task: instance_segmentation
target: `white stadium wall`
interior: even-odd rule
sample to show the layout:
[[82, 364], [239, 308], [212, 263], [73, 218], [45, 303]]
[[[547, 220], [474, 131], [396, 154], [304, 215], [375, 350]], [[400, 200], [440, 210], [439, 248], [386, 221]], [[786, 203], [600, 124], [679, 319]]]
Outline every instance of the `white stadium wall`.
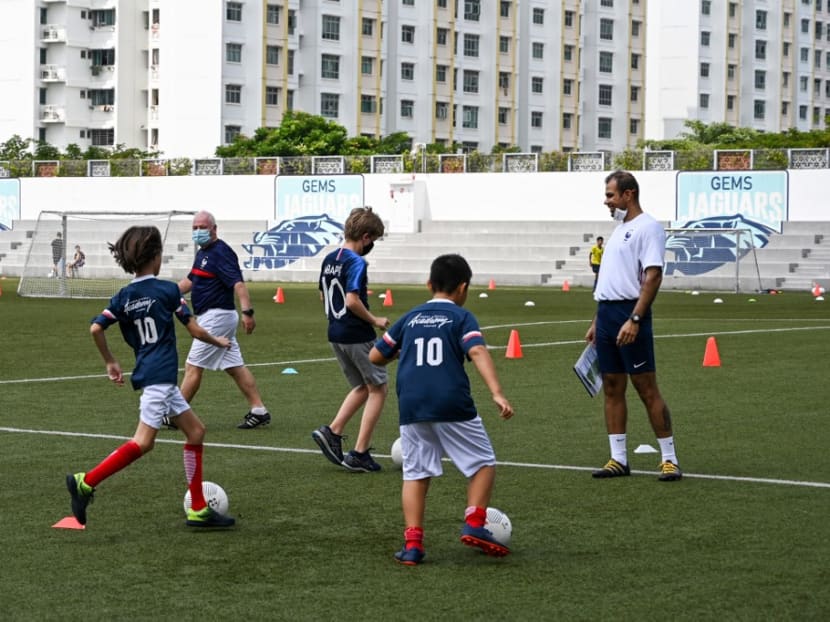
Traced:
[[[555, 172], [551, 173], [501, 173], [398, 175], [364, 175], [364, 198], [389, 224], [390, 232], [416, 232], [419, 220], [451, 221], [608, 221], [608, 212], [603, 204], [604, 172], [582, 172], [578, 173]], [[275, 221], [275, 177], [266, 175], [218, 176], [76, 178], [20, 178], [20, 220], [35, 220], [41, 210], [122, 211], [210, 210], [220, 219]], [[787, 221], [829, 221], [830, 213], [825, 203], [825, 190], [830, 182], [830, 170], [789, 170], [789, 196]], [[644, 209], [661, 221], [672, 221], [675, 216], [677, 172], [636, 172], [641, 188], [641, 201]], [[723, 175], [752, 175], [749, 171]]]

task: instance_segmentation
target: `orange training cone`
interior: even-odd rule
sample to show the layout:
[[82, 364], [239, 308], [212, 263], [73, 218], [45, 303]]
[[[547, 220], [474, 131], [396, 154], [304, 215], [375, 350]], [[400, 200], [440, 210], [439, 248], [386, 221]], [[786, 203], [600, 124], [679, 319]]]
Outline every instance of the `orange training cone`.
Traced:
[[570, 286], [568, 280], [565, 280], [562, 286], [562, 290], [563, 292], [567, 292], [570, 290]]
[[510, 359], [521, 358], [523, 355], [519, 335], [517, 330], [511, 330], [508, 342], [506, 354], [506, 358], [512, 358]]
[[707, 339], [703, 363], [703, 367], [720, 367], [721, 363], [715, 337], [710, 337]]
[[383, 302], [383, 306], [385, 307], [389, 307], [393, 306], [393, 299], [391, 289], [387, 289], [385, 295]]
[[496, 289], [496, 285], [494, 279], [491, 278], [489, 281], [488, 290], [494, 290]]
[[282, 287], [278, 287], [273, 298], [274, 302], [280, 304], [284, 304], [285, 301], [284, 294]]

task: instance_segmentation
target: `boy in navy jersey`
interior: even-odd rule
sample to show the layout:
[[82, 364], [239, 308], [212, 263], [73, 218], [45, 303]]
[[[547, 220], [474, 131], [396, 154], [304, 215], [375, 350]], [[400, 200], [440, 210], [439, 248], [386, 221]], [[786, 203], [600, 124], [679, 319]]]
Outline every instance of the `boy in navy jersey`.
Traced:
[[228, 527], [234, 525], [235, 519], [218, 513], [207, 505], [202, 491], [202, 456], [205, 427], [186, 402], [177, 386], [178, 358], [176, 346], [174, 315], [184, 324], [193, 337], [223, 348], [230, 346], [227, 337], [214, 337], [196, 322], [181, 296], [176, 284], [157, 279], [162, 259], [162, 239], [157, 227], [135, 226], [126, 230], [115, 244], [108, 246], [117, 263], [128, 273], [136, 274], [134, 280], [114, 295], [101, 314], [93, 319], [90, 330], [93, 339], [106, 364], [108, 377], [119, 386], [124, 384], [122, 368], [109, 349], [104, 330], [117, 322], [125, 340], [135, 353], [136, 365], [131, 377], [134, 390], [143, 389], [140, 401], [140, 420], [133, 438], [120, 446], [91, 471], [66, 475], [66, 484], [70, 494], [72, 511], [79, 523], [86, 524], [86, 509], [98, 484], [130, 464], [152, 449], [163, 417], [169, 411], [178, 414], [178, 427], [185, 433], [184, 458], [185, 471], [193, 507], [188, 511], [186, 525], [196, 527]]
[[[367, 263], [363, 257], [371, 251], [376, 240], [384, 234], [383, 220], [369, 206], [352, 209], [344, 227], [344, 242], [342, 247], [328, 254], [322, 264], [319, 287], [328, 321], [328, 339], [344, 374], [351, 387], [330, 425], [323, 425], [311, 434], [327, 459], [353, 472], [378, 472], [382, 467], [370, 456], [370, 445], [373, 432], [382, 411], [387, 392], [387, 373], [385, 368], [372, 364], [369, 360], [369, 353], [376, 337], [375, 328], [386, 329], [389, 325], [388, 318], [375, 316], [369, 311]], [[345, 427], [356, 412], [365, 403], [357, 440], [353, 450], [344, 456], [342, 450], [342, 435]]]
[[484, 527], [495, 476], [495, 457], [492, 445], [471, 396], [469, 379], [464, 369], [464, 357], [472, 360], [488, 387], [503, 419], [512, 418], [513, 408], [502, 392], [493, 362], [473, 314], [462, 308], [467, 298], [472, 272], [466, 260], [458, 254], [441, 255], [432, 262], [429, 284], [434, 299], [413, 309], [395, 323], [376, 343], [369, 358], [379, 366], [399, 357], [397, 381], [403, 466], [402, 506], [406, 527], [404, 533], [405, 545], [394, 557], [404, 565], [417, 565], [424, 559], [423, 523], [427, 494], [431, 479], [442, 474], [441, 458], [445, 453], [468, 479], [467, 505], [461, 539], [464, 544], [481, 548], [487, 555], [502, 556], [509, 554], [509, 549], [495, 541], [491, 532]]

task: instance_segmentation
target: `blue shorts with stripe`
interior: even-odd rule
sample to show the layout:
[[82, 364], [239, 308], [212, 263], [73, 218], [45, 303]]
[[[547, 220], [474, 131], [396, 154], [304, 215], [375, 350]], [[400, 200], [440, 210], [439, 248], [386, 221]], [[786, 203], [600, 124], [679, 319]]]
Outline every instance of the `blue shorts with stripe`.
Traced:
[[616, 373], [635, 374], [656, 371], [653, 338], [652, 315], [650, 310], [641, 318], [638, 335], [633, 343], [621, 347], [616, 344], [617, 336], [621, 327], [629, 319], [637, 300], [625, 300], [623, 301], [599, 301], [597, 311], [595, 337], [599, 366], [601, 373]]

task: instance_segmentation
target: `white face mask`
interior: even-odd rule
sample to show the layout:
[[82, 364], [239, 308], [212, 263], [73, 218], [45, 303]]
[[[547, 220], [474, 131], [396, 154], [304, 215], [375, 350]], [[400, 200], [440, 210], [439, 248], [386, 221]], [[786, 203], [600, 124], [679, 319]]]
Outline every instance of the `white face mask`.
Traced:
[[627, 215], [627, 210], [623, 210], [615, 207], [613, 214], [613, 219], [619, 222], [623, 222]]

